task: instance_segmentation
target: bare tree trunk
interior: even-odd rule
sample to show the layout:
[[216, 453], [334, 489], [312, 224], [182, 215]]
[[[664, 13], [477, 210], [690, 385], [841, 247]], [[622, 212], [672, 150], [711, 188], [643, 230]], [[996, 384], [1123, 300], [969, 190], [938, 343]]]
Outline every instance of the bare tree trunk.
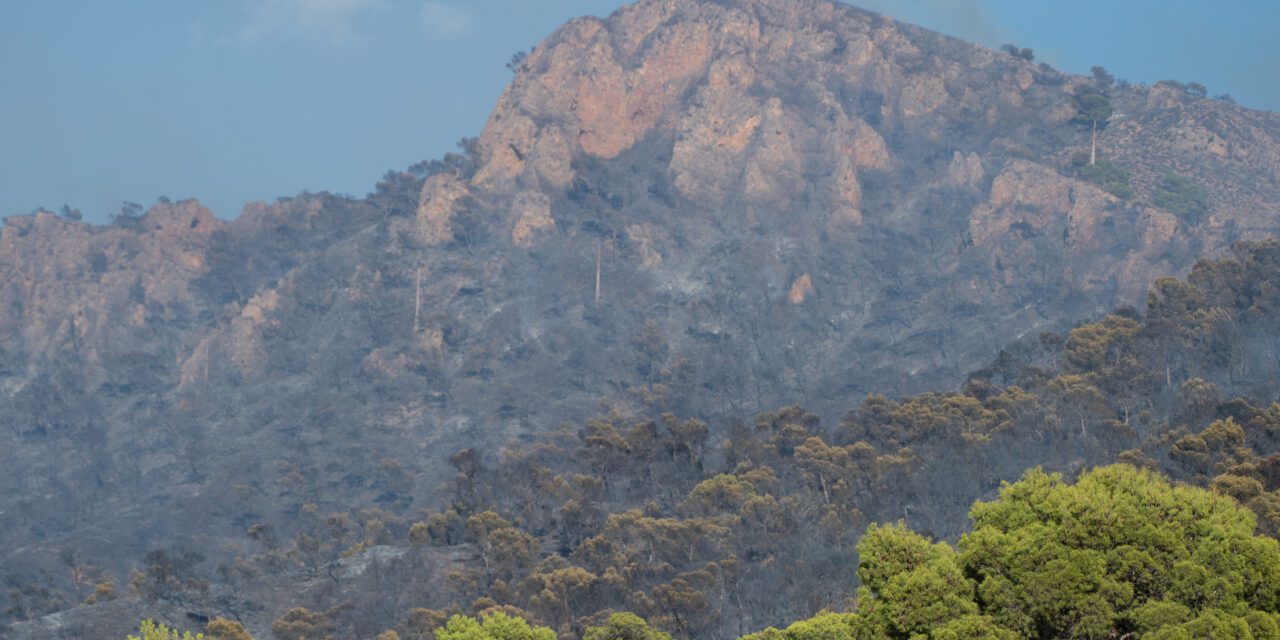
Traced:
[[597, 307], [599, 305], [601, 294], [601, 270], [602, 246], [599, 240], [597, 242], [597, 255], [595, 275], [595, 283], [594, 302]]
[[1093, 167], [1096, 163], [1096, 143], [1097, 125], [1097, 121], [1095, 118], [1092, 125], [1090, 162], [1089, 165]]
[[420, 325], [419, 321], [420, 319], [421, 295], [421, 266], [419, 265], [416, 272], [415, 295], [414, 320], [413, 323], [413, 332], [415, 336], [419, 333]]

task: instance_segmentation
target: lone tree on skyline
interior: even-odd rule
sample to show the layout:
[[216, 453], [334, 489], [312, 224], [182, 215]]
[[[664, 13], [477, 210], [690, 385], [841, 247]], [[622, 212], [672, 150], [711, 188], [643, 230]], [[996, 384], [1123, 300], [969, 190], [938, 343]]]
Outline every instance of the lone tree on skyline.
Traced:
[[1097, 134], [1099, 129], [1105, 127], [1113, 112], [1113, 108], [1110, 100], [1104, 93], [1093, 87], [1085, 87], [1078, 89], [1075, 98], [1077, 110], [1076, 122], [1089, 125], [1091, 129], [1091, 144], [1089, 166], [1095, 165], [1097, 161]]

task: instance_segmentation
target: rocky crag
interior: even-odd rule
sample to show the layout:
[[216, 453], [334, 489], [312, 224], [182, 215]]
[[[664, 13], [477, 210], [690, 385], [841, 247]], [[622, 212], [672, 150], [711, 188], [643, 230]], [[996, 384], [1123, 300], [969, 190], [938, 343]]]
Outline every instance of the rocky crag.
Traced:
[[[833, 419], [871, 392], [894, 394], [951, 386], [1009, 342], [1143, 301], [1147, 284], [1242, 240], [1280, 231], [1280, 116], [1189, 95], [1175, 85], [1109, 87], [1115, 113], [1097, 138], [1104, 157], [1127, 173], [1131, 192], [1122, 198], [1080, 177], [1072, 157], [1089, 149], [1089, 131], [1077, 124], [1076, 95], [1094, 82], [838, 3], [810, 0], [643, 0], [604, 18], [580, 18], [558, 29], [524, 59], [479, 137], [457, 155], [389, 176], [364, 200], [308, 194], [248, 208], [234, 221], [221, 221], [193, 201], [158, 204], [143, 216], [101, 228], [47, 214], [7, 217], [0, 238], [0, 412], [7, 426], [0, 452], [0, 564], [14, 577], [66, 585], [59, 554], [68, 549], [119, 575], [149, 550], [183, 544], [212, 549], [258, 522], [286, 531], [300, 512], [375, 506], [403, 515], [435, 504], [448, 455], [467, 445], [501, 443], [604, 411], [699, 416], [716, 425], [795, 402]], [[1160, 196], [1169, 173], [1188, 177], [1208, 194], [1203, 212], [1189, 216]], [[69, 604], [56, 602], [24, 611], [28, 617]]]

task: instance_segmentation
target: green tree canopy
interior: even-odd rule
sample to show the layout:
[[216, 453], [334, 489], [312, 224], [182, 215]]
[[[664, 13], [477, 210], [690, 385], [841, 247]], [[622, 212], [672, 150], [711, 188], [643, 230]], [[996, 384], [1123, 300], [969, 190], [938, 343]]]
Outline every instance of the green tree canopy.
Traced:
[[1280, 541], [1255, 535], [1255, 516], [1232, 499], [1204, 489], [1172, 485], [1153, 472], [1117, 464], [1084, 473], [1075, 484], [1066, 484], [1059, 475], [1032, 469], [1017, 483], [1006, 484], [995, 501], [975, 504], [970, 513], [975, 529], [961, 538], [956, 548], [931, 542], [901, 525], [871, 526], [859, 545], [861, 587], [856, 613], [829, 614], [750, 636], [755, 640], [1089, 638], [1145, 637], [1160, 638], [1280, 638]]
[[1210, 624], [1203, 620], [1225, 616], [1242, 624], [1256, 618], [1259, 628], [1274, 624], [1280, 607], [1280, 548], [1276, 540], [1254, 535], [1256, 517], [1231, 499], [1203, 489], [1170, 485], [1158, 475], [1124, 466], [1110, 466], [1084, 474], [1074, 486], [1063, 483], [1060, 476], [1033, 470], [1017, 483], [1004, 487], [997, 502], [976, 504], [971, 513], [976, 530], [960, 539], [959, 550], [967, 574], [976, 582], [978, 601], [999, 623], [1029, 638], [1070, 637], [1104, 637], [1111, 633], [1152, 633], [1167, 627]]
[[500, 611], [485, 615], [478, 621], [472, 617], [457, 615], [452, 616], [444, 627], [435, 631], [436, 640], [555, 640], [555, 634], [550, 628], [533, 626], [521, 618], [510, 616]]
[[1089, 124], [1096, 123], [1102, 123], [1109, 119], [1113, 113], [1112, 103], [1106, 95], [1091, 87], [1080, 89], [1075, 98], [1077, 110], [1078, 121]]
[[583, 636], [583, 640], [671, 640], [671, 636], [664, 632], [654, 629], [643, 619], [631, 613], [623, 612], [610, 615], [604, 626], [594, 627], [588, 627]]
[[127, 640], [201, 640], [204, 638], [203, 634], [193, 634], [189, 632], [181, 632], [177, 629], [170, 628], [166, 625], [148, 619], [141, 622], [139, 630], [140, 636], [131, 635], [127, 636]]

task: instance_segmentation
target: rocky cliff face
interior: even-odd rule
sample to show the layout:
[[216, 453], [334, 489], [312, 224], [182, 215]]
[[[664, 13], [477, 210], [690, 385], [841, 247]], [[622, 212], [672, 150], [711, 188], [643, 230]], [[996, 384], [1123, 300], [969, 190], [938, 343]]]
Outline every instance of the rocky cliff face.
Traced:
[[[1129, 173], [1136, 193], [1124, 200], [1073, 176], [1071, 156], [1088, 148], [1072, 98], [1088, 81], [835, 3], [761, 2], [642, 2], [605, 19], [583, 18], [561, 28], [528, 57], [479, 138], [479, 169], [467, 179], [440, 175], [425, 186], [418, 212], [417, 235], [427, 246], [448, 246], [462, 211], [479, 207], [495, 240], [534, 252], [582, 251], [580, 245], [606, 244], [610, 265], [643, 283], [617, 286], [604, 278], [605, 297], [632, 298], [644, 284], [674, 295], [657, 321], [686, 350], [697, 350], [697, 335], [733, 333], [730, 343], [758, 341], [698, 314], [733, 298], [736, 320], [755, 314], [786, 347], [744, 348], [740, 356], [774, 401], [783, 397], [832, 398], [838, 393], [820, 381], [838, 379], [845, 391], [918, 388], [951, 381], [1013, 336], [1142, 300], [1147, 282], [1241, 238], [1272, 233], [1277, 223], [1277, 118], [1163, 87], [1111, 89], [1118, 113], [1100, 137], [1103, 153]], [[1191, 175], [1210, 190], [1209, 216], [1185, 221], [1153, 204], [1153, 195], [1169, 172]], [[824, 361], [823, 354], [843, 356], [844, 365]], [[807, 319], [819, 319], [813, 328], [793, 332]]]
[[[1134, 194], [1123, 199], [1073, 176], [1072, 155], [1088, 149], [1088, 132], [1073, 124], [1075, 91], [1089, 81], [837, 3], [814, 0], [643, 0], [604, 19], [578, 18], [548, 37], [523, 63], [473, 147], [427, 173], [393, 175], [363, 201], [309, 195], [251, 208], [229, 223], [191, 202], [159, 205], [132, 224], [101, 228], [44, 215], [10, 217], [0, 235], [0, 410], [8, 427], [0, 456], [9, 471], [0, 482], [0, 565], [33, 576], [69, 547], [119, 571], [148, 550], [197, 535], [206, 548], [261, 521], [283, 529], [309, 504], [338, 510], [372, 504], [400, 514], [433, 503], [448, 453], [475, 443], [493, 444], [605, 410], [702, 416], [714, 424], [795, 402], [834, 417], [870, 392], [897, 393], [949, 386], [1012, 340], [1142, 301], [1147, 283], [1244, 238], [1274, 234], [1280, 226], [1280, 117], [1159, 87], [1111, 88], [1117, 113], [1098, 139], [1104, 155], [1129, 173]], [[1154, 204], [1169, 172], [1190, 176], [1210, 194], [1208, 215], [1187, 219]]]

